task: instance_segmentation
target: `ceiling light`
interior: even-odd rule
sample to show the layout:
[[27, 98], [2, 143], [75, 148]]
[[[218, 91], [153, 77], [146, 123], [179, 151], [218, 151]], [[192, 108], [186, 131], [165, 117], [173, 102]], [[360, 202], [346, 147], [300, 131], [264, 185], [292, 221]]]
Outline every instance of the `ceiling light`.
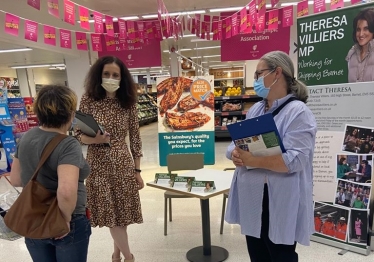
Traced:
[[211, 46], [207, 47], [202, 47], [194, 48], [192, 49], [197, 50], [212, 49], [219, 48], [222, 46]]
[[137, 16], [130, 16], [128, 17], [120, 17], [120, 19], [125, 20], [137, 20], [140, 18]]
[[142, 15], [142, 18], [147, 19], [152, 18], [156, 18], [159, 16], [157, 14], [154, 14], [150, 15]]
[[19, 48], [17, 49], [6, 49], [0, 50], [0, 53], [4, 53], [17, 52], [30, 51], [33, 49], [29, 48]]
[[235, 72], [243, 72], [243, 70], [231, 70], [229, 71], [222, 71], [226, 73]]
[[208, 11], [212, 13], [219, 12], [234, 11], [238, 11], [244, 8], [242, 7], [230, 7], [228, 8], [221, 8], [211, 9]]
[[195, 57], [191, 57], [189, 58], [193, 59], [200, 58], [198, 59], [203, 58], [218, 57], [222, 56], [220, 55], [211, 55], [209, 56], [203, 56]]
[[11, 68], [16, 69], [30, 68], [34, 68], [51, 67], [60, 67], [64, 66], [65, 68], [65, 64], [42, 64], [40, 65], [29, 65], [15, 66], [11, 66]]

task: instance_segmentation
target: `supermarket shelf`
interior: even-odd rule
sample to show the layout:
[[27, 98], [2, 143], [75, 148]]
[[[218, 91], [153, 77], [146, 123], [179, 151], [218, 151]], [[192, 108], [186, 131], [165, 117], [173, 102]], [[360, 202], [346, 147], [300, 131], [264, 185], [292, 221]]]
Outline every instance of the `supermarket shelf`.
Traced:
[[240, 96], [225, 96], [215, 97], [215, 101], [231, 100], [238, 99], [246, 99], [261, 100], [257, 95], [242, 95]]
[[242, 115], [246, 115], [247, 111], [226, 111], [224, 112], [215, 112], [215, 116], [231, 116]]

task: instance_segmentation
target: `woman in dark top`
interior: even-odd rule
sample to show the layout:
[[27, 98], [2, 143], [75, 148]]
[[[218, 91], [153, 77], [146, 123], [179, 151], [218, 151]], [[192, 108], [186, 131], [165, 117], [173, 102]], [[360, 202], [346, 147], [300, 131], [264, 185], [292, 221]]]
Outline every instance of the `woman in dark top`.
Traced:
[[[90, 171], [89, 167], [83, 156], [80, 143], [73, 137], [68, 136], [57, 146], [39, 172], [37, 179], [44, 187], [57, 194], [58, 205], [67, 224], [71, 230], [68, 234], [52, 239], [36, 239], [24, 238], [27, 248], [34, 262], [83, 262], [87, 260], [87, 255], [89, 240], [91, 233], [90, 223], [86, 215], [86, 189], [84, 182]], [[11, 171], [11, 181], [14, 186], [25, 186], [29, 181], [39, 162], [44, 147], [58, 134], [66, 134], [72, 127], [77, 105], [77, 96], [72, 90], [64, 86], [49, 86], [41, 89], [34, 104], [34, 110], [40, 123], [40, 127], [36, 127], [28, 131], [22, 138], [18, 145]]]
[[342, 157], [339, 160], [337, 167], [337, 178], [343, 178], [343, 179], [348, 175], [350, 171], [352, 171], [351, 167], [348, 165], [347, 164], [346, 158]]

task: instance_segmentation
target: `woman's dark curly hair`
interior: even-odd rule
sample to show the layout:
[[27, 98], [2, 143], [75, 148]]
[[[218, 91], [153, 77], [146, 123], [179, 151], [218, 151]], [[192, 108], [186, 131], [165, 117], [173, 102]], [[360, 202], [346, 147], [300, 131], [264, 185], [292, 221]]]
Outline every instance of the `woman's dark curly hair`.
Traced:
[[128, 69], [122, 61], [118, 58], [114, 56], [105, 56], [99, 58], [91, 67], [86, 77], [85, 82], [85, 87], [86, 95], [91, 98], [95, 100], [103, 100], [106, 96], [106, 90], [101, 86], [102, 82], [102, 75], [103, 69], [106, 64], [110, 64], [115, 63], [120, 69], [121, 79], [119, 88], [116, 92], [116, 96], [118, 99], [122, 108], [128, 109], [134, 105], [137, 101], [137, 93], [134, 81]]

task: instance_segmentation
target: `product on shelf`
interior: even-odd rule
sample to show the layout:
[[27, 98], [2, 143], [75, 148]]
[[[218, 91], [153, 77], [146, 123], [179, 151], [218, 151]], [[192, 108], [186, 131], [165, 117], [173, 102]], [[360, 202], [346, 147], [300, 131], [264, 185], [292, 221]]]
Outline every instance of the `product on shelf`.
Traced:
[[220, 126], [221, 122], [220, 124], [221, 120], [221, 117], [219, 116], [215, 116], [215, 126]]
[[214, 92], [214, 97], [217, 97], [222, 96], [222, 90], [221, 89], [217, 90], [215, 87]]
[[225, 93], [225, 96], [240, 96], [242, 92], [242, 91], [241, 87], [228, 87]]
[[231, 102], [225, 102], [222, 106], [222, 111], [238, 111], [242, 110], [242, 103], [239, 101], [235, 101]]

